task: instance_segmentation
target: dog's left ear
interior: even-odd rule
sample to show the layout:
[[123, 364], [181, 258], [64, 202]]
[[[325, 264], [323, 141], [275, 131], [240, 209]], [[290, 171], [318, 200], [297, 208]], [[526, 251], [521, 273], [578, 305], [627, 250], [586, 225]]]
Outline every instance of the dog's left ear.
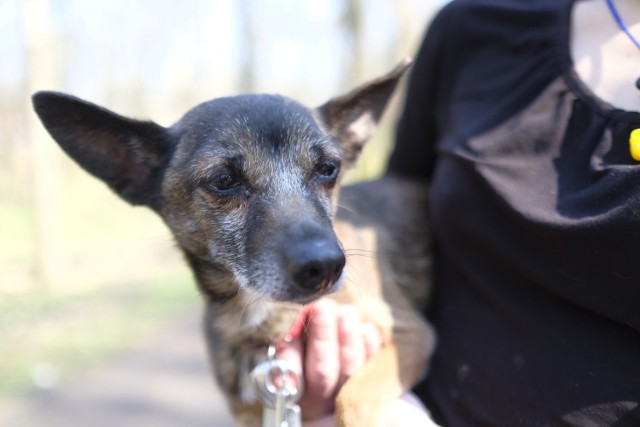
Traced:
[[337, 140], [344, 151], [344, 160], [347, 165], [353, 164], [367, 141], [373, 134], [388, 102], [399, 80], [411, 63], [410, 59], [406, 58], [387, 74], [361, 86], [344, 95], [332, 99], [317, 109], [320, 119], [327, 128], [330, 134]]

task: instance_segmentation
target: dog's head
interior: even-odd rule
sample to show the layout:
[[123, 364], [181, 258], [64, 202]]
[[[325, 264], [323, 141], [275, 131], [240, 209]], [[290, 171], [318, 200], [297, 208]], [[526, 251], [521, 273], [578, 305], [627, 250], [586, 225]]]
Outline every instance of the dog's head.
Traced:
[[243, 289], [280, 301], [306, 302], [340, 287], [346, 257], [331, 227], [337, 186], [344, 170], [354, 163], [362, 147], [371, 135], [399, 79], [410, 63], [405, 61], [388, 74], [314, 109], [309, 109], [288, 98], [272, 95], [247, 95], [217, 99], [198, 105], [169, 129], [151, 122], [129, 119], [74, 97], [54, 92], [38, 92], [33, 98], [35, 110], [50, 134], [71, 157], [90, 173], [106, 182], [113, 190], [130, 203], [146, 205], [156, 211], [170, 228], [195, 271], [202, 290], [214, 299], [232, 295]]

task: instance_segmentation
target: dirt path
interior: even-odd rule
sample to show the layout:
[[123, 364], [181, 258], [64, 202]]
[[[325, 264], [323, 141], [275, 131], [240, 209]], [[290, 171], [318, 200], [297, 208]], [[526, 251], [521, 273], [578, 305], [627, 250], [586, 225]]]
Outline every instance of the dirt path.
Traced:
[[0, 402], [0, 426], [13, 427], [228, 427], [233, 425], [222, 397], [215, 387], [207, 365], [204, 344], [200, 335], [200, 319], [195, 314], [178, 318], [156, 335], [140, 343], [139, 347], [75, 378], [67, 380], [54, 390], [38, 392], [23, 400], [11, 402]]

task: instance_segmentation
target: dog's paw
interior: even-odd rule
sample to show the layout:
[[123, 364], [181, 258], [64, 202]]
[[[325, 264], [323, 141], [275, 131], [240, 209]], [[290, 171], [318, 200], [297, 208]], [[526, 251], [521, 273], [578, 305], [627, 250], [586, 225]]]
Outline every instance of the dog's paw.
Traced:
[[364, 426], [371, 427], [383, 427], [386, 414], [388, 407], [385, 405], [374, 407], [365, 403], [356, 393], [351, 393], [343, 388], [336, 399], [335, 415], [336, 427], [360, 427]]

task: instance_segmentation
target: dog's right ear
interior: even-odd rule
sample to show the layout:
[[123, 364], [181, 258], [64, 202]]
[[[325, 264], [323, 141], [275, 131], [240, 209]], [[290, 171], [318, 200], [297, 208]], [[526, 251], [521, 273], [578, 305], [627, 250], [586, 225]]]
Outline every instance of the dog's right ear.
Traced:
[[133, 204], [142, 204], [154, 207], [154, 200], [156, 192], [156, 180], [159, 168], [166, 162], [170, 147], [167, 129], [150, 121], [139, 121], [124, 117], [96, 105], [66, 94], [54, 92], [37, 92], [32, 98], [35, 111], [51, 136], [55, 139], [65, 152], [87, 171], [105, 182], [124, 199]]

